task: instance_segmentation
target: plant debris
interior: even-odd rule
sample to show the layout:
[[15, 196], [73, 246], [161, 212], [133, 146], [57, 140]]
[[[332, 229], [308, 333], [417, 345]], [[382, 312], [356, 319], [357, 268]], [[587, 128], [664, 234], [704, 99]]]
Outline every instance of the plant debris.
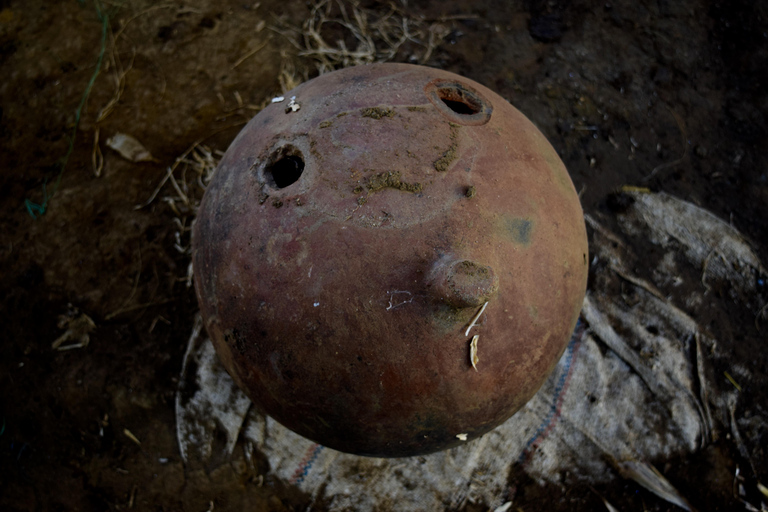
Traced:
[[126, 428], [123, 431], [124, 435], [139, 446], [141, 446], [141, 442], [139, 440], [131, 431]]
[[[451, 31], [447, 18], [430, 22], [410, 17], [400, 8], [391, 3], [389, 9], [371, 10], [339, 0], [322, 0], [313, 4], [309, 15], [301, 28], [282, 23], [270, 28], [284, 36], [299, 50], [298, 55], [313, 60], [319, 74], [351, 66], [396, 60], [426, 63], [432, 56], [434, 51]], [[450, 16], [451, 21], [462, 19], [473, 19], [472, 15]], [[339, 36], [331, 43], [328, 39], [329, 32]], [[355, 42], [355, 48], [347, 47], [350, 40]]]
[[301, 107], [301, 105], [297, 102], [296, 101], [296, 96], [292, 96], [288, 104], [285, 109], [285, 113], [287, 114], [298, 111]]
[[479, 335], [475, 335], [472, 339], [470, 343], [470, 358], [472, 366], [476, 372], [478, 371], [477, 366], [478, 361], [479, 363], [478, 352], [478, 347]]
[[[61, 351], [87, 347], [90, 341], [90, 333], [94, 330], [96, 326], [94, 322], [90, 317], [69, 304], [69, 310], [64, 314], [60, 315], [57, 326], [61, 329], [67, 330], [53, 342], [51, 348]], [[71, 340], [75, 342], [64, 346], [64, 343]]]
[[477, 313], [472, 319], [465, 333], [465, 336], [469, 336], [469, 333], [472, 328], [476, 325], [476, 323], [485, 310], [488, 304], [488, 301], [486, 301]]
[[124, 158], [132, 162], [148, 162], [157, 161], [145, 147], [135, 138], [130, 135], [118, 132], [106, 141], [107, 146], [119, 153]]
[[654, 466], [646, 462], [637, 460], [628, 460], [624, 461], [614, 461], [619, 472], [626, 478], [630, 478], [653, 493], [669, 502], [678, 506], [688, 511], [692, 510], [689, 503]]

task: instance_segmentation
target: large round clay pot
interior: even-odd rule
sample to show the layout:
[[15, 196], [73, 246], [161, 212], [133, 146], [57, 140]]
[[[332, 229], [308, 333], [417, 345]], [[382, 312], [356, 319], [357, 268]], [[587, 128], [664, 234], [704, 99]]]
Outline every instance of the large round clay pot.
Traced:
[[258, 407], [295, 432], [337, 450], [373, 456], [407, 456], [445, 449], [479, 436], [505, 421], [536, 393], [562, 354], [578, 317], [586, 287], [588, 250], [582, 211], [570, 177], [551, 145], [528, 119], [498, 95], [478, 83], [442, 70], [403, 64], [376, 64], [335, 71], [304, 83], [254, 117], [233, 142], [221, 162], [201, 204], [194, 231], [193, 254], [195, 283], [204, 322], [225, 367]]

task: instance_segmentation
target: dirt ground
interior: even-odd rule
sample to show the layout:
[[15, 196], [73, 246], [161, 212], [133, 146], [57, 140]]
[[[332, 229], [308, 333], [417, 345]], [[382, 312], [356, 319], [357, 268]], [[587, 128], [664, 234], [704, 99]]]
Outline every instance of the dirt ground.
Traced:
[[[292, 81], [317, 75], [320, 61], [302, 53], [303, 37], [290, 38], [290, 27], [302, 28], [313, 5], [295, 0], [153, 2], [142, 0], [0, 1], [0, 6], [0, 294], [0, 509], [9, 511], [202, 510], [306, 510], [310, 497], [269, 475], [266, 463], [244, 466], [240, 450], [231, 460], [198, 470], [183, 466], [176, 443], [173, 398], [197, 302], [187, 280], [190, 208], [168, 182], [149, 203], [170, 165], [198, 143], [222, 152], [257, 108]], [[372, 22], [389, 14], [409, 19], [418, 35], [393, 51], [392, 60], [421, 63], [459, 73], [495, 89], [532, 120], [555, 146], [570, 172], [585, 211], [611, 215], [620, 205], [619, 186], [632, 185], [666, 192], [706, 208], [744, 233], [765, 265], [768, 252], [768, 5], [750, 0], [556, 0], [403, 2], [393, 12], [388, 3], [365, 3]], [[692, 456], [653, 462], [699, 510], [743, 510], [734, 476], [738, 470], [749, 502], [760, 505], [756, 482], [768, 485], [768, 318], [731, 301], [726, 290], [712, 290], [711, 303], [696, 312], [732, 359], [713, 362], [724, 387], [733, 385], [723, 375], [727, 370], [742, 388], [735, 415], [749, 424], [739, 445], [726, 424], [718, 441]], [[520, 472], [508, 476], [516, 510], [591, 510], [603, 507], [598, 492], [620, 510], [672, 510], [676, 509], [618, 474], [610, 485], [541, 486]], [[131, 162], [105, 144], [116, 132], [132, 135], [152, 153], [151, 161]], [[325, 40], [354, 49], [358, 42], [338, 26], [327, 26]], [[192, 203], [203, 194], [194, 176], [184, 178], [176, 173]], [[65, 351], [51, 348], [69, 326], [74, 335], [60, 342]]]

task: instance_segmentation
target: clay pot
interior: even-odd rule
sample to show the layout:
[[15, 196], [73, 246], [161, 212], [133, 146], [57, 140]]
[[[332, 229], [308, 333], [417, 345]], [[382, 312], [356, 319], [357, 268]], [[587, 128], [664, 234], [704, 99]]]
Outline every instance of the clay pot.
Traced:
[[302, 84], [253, 118], [227, 150], [205, 195], [195, 227], [193, 253], [196, 291], [207, 329], [227, 370], [258, 407], [295, 432], [337, 450], [373, 456], [405, 456], [438, 451], [480, 436], [507, 419], [536, 393], [563, 352], [578, 317], [586, 287], [588, 251], [582, 211], [572, 181], [553, 148], [530, 121], [498, 95], [471, 80], [437, 69], [401, 64], [375, 64], [333, 72]]

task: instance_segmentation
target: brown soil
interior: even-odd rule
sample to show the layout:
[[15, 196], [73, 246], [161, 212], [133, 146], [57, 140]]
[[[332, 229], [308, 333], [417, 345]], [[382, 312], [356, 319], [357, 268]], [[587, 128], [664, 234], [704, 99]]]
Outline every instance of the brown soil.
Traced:
[[[176, 248], [189, 242], [186, 229], [194, 213], [188, 206], [161, 200], [174, 194], [168, 183], [155, 201], [142, 209], [175, 159], [200, 140], [222, 152], [260, 105], [281, 91], [280, 78], [285, 61], [309, 70], [314, 69], [274, 27], [286, 22], [299, 27], [310, 11], [306, 2], [266, 0], [259, 2], [192, 0], [188, 3], [100, 2], [102, 18], [93, 1], [0, 0], [0, 158], [4, 171], [0, 176], [0, 326], [0, 509], [13, 511], [90, 510], [306, 510], [311, 500], [297, 489], [270, 476], [264, 459], [248, 464], [239, 450], [231, 459], [197, 469], [183, 466], [176, 443], [173, 398], [197, 301], [187, 283], [188, 256]], [[768, 262], [768, 7], [748, 0], [610, 1], [561, 0], [508, 2], [448, 0], [439, 2], [412, 1], [402, 10], [412, 18], [443, 19], [446, 36], [425, 63], [462, 74], [496, 90], [536, 123], [554, 145], [569, 170], [587, 212], [613, 213], [617, 205], [610, 194], [626, 183], [664, 191], [703, 206], [730, 222], [750, 239], [764, 263]], [[768, 425], [752, 420], [741, 452], [726, 427], [717, 443], [691, 456], [653, 463], [701, 510], [732, 510], [743, 507], [733, 495], [733, 475], [739, 467], [750, 502], [761, 502], [754, 483], [768, 484]], [[768, 416], [768, 320], [757, 323], [754, 312], [734, 303], [724, 290], [701, 320], [733, 359], [715, 362], [718, 376], [739, 365], [755, 376], [743, 386], [735, 417], [748, 419]], [[509, 476], [513, 509], [590, 510], [604, 506], [595, 492], [579, 481], [563, 488], [538, 486], [521, 472]], [[674, 510], [671, 506], [630, 481], [619, 478], [595, 489], [621, 510]], [[62, 333], [58, 316], [68, 312], [77, 319], [84, 312], [95, 322], [87, 347], [58, 352], [50, 346]], [[142, 163], [127, 161], [103, 143], [117, 132], [128, 133], [144, 144], [156, 160]], [[105, 27], [106, 52], [77, 124], [76, 112], [97, 66]], [[102, 175], [94, 176], [95, 146], [104, 156]], [[416, 43], [410, 42], [394, 56], [407, 62]], [[387, 3], [367, 3], [378, 14], [390, 12]], [[24, 205], [41, 204], [50, 193], [44, 213]], [[189, 194], [198, 198], [202, 191], [191, 179]], [[107, 115], [99, 119], [117, 92], [121, 94]], [[637, 255], [654, 248], [636, 247]]]

